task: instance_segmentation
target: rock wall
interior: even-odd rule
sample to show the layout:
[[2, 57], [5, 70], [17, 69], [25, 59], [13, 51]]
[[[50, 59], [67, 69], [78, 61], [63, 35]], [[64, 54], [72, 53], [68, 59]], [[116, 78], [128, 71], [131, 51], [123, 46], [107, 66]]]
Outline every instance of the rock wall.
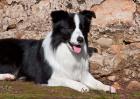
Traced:
[[[80, 10], [86, 9], [90, 10], [95, 11], [97, 18], [92, 20], [92, 28], [91, 33], [94, 37], [98, 36], [99, 33], [124, 31], [129, 32], [126, 34], [139, 33], [139, 5], [139, 1], [137, 0], [86, 0], [0, 0], [0, 15], [1, 13], [0, 20], [0, 31], [2, 35], [5, 31], [8, 35], [10, 33], [7, 31], [11, 31], [14, 33], [11, 33], [8, 37], [11, 35], [12, 37], [16, 37], [16, 35], [14, 35], [16, 31], [21, 32], [20, 35], [29, 35], [28, 31], [38, 32], [42, 34], [42, 32], [49, 31], [51, 30], [51, 26], [50, 17], [49, 15], [51, 11], [61, 9], [66, 10], [70, 12], [76, 12]], [[27, 30], [27, 33], [22, 33]]]
[[123, 78], [121, 79], [127, 82], [133, 79], [139, 80], [140, 76], [140, 0], [0, 0], [0, 38], [11, 38], [9, 37], [18, 38], [32, 38], [37, 39], [44, 38], [48, 31], [51, 31], [51, 26], [50, 15], [49, 17], [51, 11], [61, 9], [66, 10], [70, 12], [76, 12], [80, 10], [87, 9], [95, 12], [97, 18], [92, 20], [91, 30], [89, 34], [90, 54], [93, 50], [97, 53], [93, 53], [90, 59], [91, 65], [91, 72], [97, 77], [104, 77], [109, 79], [112, 77], [114, 77], [113, 81], [118, 80], [118, 78]]

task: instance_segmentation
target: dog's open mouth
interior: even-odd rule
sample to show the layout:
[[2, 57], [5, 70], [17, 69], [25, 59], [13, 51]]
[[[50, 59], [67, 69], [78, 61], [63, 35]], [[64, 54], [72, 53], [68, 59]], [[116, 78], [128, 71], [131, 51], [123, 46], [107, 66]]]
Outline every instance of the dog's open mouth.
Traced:
[[72, 50], [74, 52], [78, 54], [81, 52], [81, 45], [73, 44], [74, 43], [69, 43]]

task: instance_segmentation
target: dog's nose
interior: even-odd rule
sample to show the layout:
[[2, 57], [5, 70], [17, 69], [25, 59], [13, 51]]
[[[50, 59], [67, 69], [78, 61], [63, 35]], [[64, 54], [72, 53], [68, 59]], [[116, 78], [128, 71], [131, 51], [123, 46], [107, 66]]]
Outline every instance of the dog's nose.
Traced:
[[83, 43], [84, 40], [83, 37], [79, 36], [77, 39], [78, 43]]

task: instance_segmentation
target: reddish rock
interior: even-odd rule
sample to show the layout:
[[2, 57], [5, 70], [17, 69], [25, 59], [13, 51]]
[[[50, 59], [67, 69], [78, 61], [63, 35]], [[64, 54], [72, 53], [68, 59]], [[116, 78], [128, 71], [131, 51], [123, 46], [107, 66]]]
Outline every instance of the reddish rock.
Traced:
[[108, 76], [107, 79], [111, 81], [114, 81], [118, 78], [115, 76]]
[[115, 54], [120, 54], [120, 51], [125, 47], [122, 45], [112, 45], [111, 48], [112, 53]]
[[130, 79], [125, 77], [124, 76], [123, 81], [127, 82], [131, 80]]
[[[47, 17], [49, 17], [49, 16], [50, 11], [46, 11], [49, 9], [49, 0], [44, 0], [46, 1], [41, 1], [37, 4], [32, 6], [32, 14], [35, 16], [33, 17], [40, 20], [43, 19]], [[47, 14], [48, 16], [46, 16]], [[49, 12], [49, 13], [48, 14], [48, 12]]]
[[112, 45], [113, 41], [112, 39], [108, 38], [102, 38], [104, 37], [100, 38], [96, 41], [100, 46], [106, 47], [110, 47]]
[[136, 81], [133, 81], [129, 82], [128, 86], [126, 88], [130, 90], [134, 90], [135, 89], [140, 90], [140, 82]]
[[134, 0], [105, 0], [102, 4], [94, 6], [90, 9], [93, 11], [95, 11], [96, 15], [96, 19], [94, 19], [93, 25], [97, 25], [104, 26], [108, 24], [113, 24], [117, 22], [117, 23], [121, 22], [125, 23], [129, 23], [132, 24], [133, 22], [133, 13], [134, 13], [136, 9], [136, 4], [132, 1]]
[[96, 63], [102, 66], [103, 64], [104, 57], [101, 55], [97, 53], [94, 53], [90, 58], [90, 62], [92, 63]]
[[137, 48], [140, 48], [140, 41], [137, 43], [132, 43], [131, 46], [133, 46]]
[[112, 86], [117, 89], [121, 89], [121, 86], [118, 82], [114, 82]]

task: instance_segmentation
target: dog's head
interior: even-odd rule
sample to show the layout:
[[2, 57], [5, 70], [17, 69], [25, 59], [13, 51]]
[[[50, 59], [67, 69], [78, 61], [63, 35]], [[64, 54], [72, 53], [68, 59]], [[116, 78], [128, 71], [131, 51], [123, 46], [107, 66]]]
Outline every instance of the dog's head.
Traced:
[[90, 29], [90, 25], [92, 17], [96, 17], [94, 12], [93, 12], [86, 10], [82, 11], [78, 13], [69, 13], [65, 11], [61, 10], [57, 10], [59, 11], [54, 11], [51, 13], [53, 28], [52, 38], [52, 42], [53, 48], [57, 48], [59, 44], [64, 43], [66, 43], [68, 47], [69, 47], [72, 52], [77, 53], [77, 54], [81, 52], [83, 45], [87, 45], [88, 41], [87, 39], [88, 33]]

